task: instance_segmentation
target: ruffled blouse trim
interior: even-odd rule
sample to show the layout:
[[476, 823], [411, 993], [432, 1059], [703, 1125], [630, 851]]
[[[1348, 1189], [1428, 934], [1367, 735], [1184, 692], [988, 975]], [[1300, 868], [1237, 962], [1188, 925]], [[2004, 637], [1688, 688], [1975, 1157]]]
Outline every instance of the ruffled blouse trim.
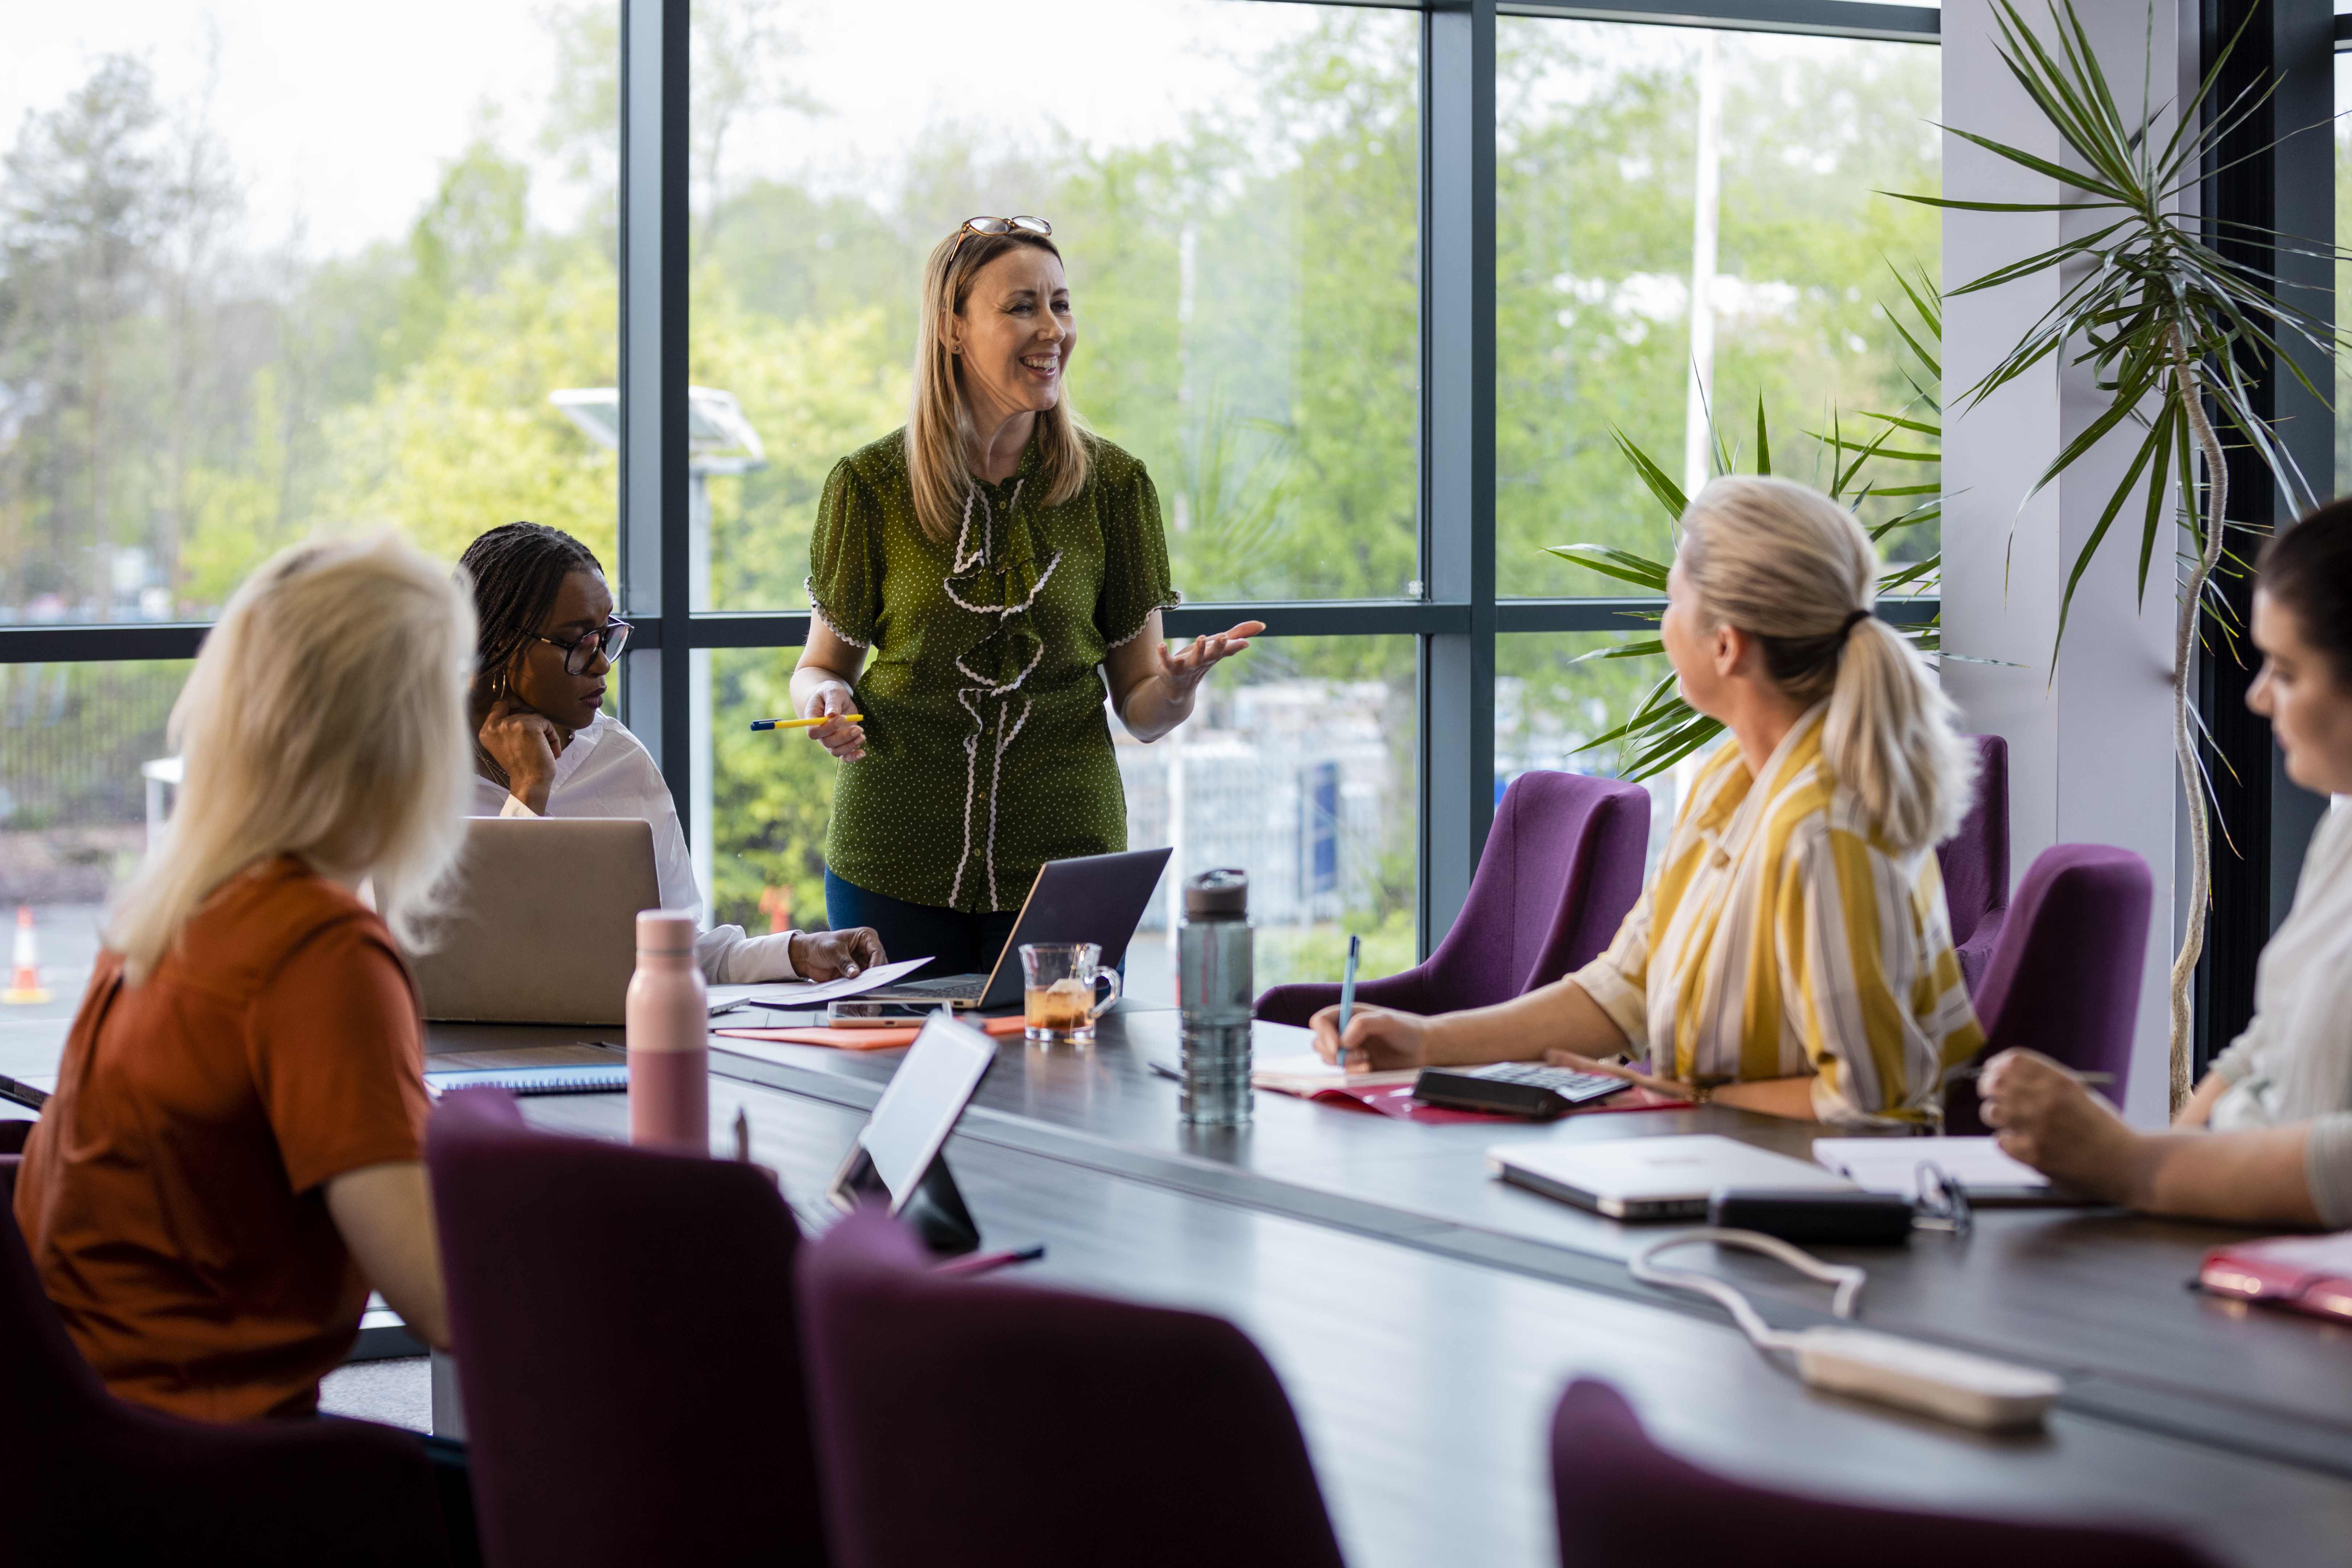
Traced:
[[[1034, 700], [1021, 689], [1041, 663], [1045, 647], [1031, 615], [1039, 595], [1062, 562], [1055, 551], [1039, 570], [1031, 521], [1019, 509], [1025, 479], [1016, 481], [1004, 503], [1001, 531], [994, 505], [976, 483], [969, 488], [944, 590], [952, 604], [992, 625], [986, 635], [955, 659], [955, 668], [966, 682], [955, 694], [973, 726], [963, 742], [967, 773], [961, 850], [948, 903], [961, 909], [968, 878], [976, 871], [985, 879], [986, 908], [1003, 908], [995, 856], [1003, 758], [1030, 717]], [[982, 775], [989, 784], [985, 821], [976, 820]]]
[[814, 588], [814, 574], [804, 579], [804, 585], [813, 613], [835, 636], [846, 644], [863, 649], [870, 647], [870, 639], [852, 636], [845, 629], [835, 616], [825, 609]]
[[1142, 635], [1149, 627], [1152, 616], [1181, 605], [1182, 602], [1181, 592], [1171, 589], [1167, 597], [1148, 608], [1133, 629], [1123, 636], [1106, 642], [1106, 650], [1110, 651], [1125, 646]]

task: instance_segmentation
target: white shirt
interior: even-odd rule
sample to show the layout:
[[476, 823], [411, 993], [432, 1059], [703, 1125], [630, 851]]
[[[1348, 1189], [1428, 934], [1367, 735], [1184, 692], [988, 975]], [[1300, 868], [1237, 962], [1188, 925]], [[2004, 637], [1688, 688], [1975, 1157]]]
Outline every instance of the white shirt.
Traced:
[[2352, 1226], [2352, 811], [2340, 796], [2310, 841], [2291, 912], [2263, 950], [2257, 967], [2254, 1016], [2238, 1039], [2212, 1063], [2211, 1071], [2231, 1084], [2212, 1107], [2209, 1127], [2222, 1131], [2310, 1121], [2305, 1160], [2307, 1180], [2321, 1219], [2334, 1228]]
[[[665, 909], [699, 910], [703, 902], [673, 799], [645, 746], [619, 721], [602, 713], [586, 728], [576, 732], [556, 760], [545, 816], [568, 817], [638, 818], [651, 825], [659, 892]], [[709, 983], [753, 984], [799, 978], [790, 960], [790, 943], [796, 931], [749, 937], [740, 926], [728, 924], [700, 933], [696, 943], [697, 960]], [[476, 774], [474, 816], [530, 816], [540, 815], [499, 785]]]

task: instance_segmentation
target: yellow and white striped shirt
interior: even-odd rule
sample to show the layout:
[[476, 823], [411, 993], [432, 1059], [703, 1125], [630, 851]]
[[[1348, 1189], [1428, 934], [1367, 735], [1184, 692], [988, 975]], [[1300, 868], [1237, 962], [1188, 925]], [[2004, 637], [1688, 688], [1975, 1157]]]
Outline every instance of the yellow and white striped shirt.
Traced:
[[1937, 860], [1932, 849], [1899, 855], [1871, 834], [1856, 796], [1837, 785], [1821, 754], [1826, 701], [1800, 719], [1753, 782], [1737, 744], [1726, 743], [1703, 767], [1676, 823], [1659, 869], [1607, 950], [1573, 976], [1661, 1072], [1703, 1085], [1813, 1074], [1812, 1104], [1819, 1120], [1847, 1124], [1928, 1122], [1946, 1071], [1971, 1057], [1983, 1042], [1953, 949]]

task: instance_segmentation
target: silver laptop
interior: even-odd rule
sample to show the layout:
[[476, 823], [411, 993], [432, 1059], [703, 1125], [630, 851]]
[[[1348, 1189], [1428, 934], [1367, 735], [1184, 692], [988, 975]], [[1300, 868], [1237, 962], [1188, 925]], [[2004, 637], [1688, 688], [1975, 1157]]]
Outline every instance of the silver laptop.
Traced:
[[1633, 1220], [1705, 1217], [1712, 1193], [1726, 1187], [1779, 1190], [1853, 1191], [1854, 1184], [1815, 1164], [1717, 1135], [1638, 1136], [1607, 1141], [1496, 1146], [1488, 1151], [1489, 1169], [1502, 1180], [1613, 1218]]
[[625, 992], [635, 963], [635, 918], [640, 910], [661, 907], [651, 826], [636, 818], [470, 818], [455, 897], [432, 952], [410, 956], [427, 1020], [615, 1026], [624, 1023]]

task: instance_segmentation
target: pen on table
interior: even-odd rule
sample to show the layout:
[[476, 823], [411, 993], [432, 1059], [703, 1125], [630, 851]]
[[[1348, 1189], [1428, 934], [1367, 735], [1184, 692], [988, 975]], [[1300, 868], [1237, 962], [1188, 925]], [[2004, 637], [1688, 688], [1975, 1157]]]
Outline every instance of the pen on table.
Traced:
[[1011, 1266], [1040, 1259], [1045, 1255], [1045, 1246], [1038, 1245], [1022, 1248], [970, 1254], [934, 1265], [930, 1271], [935, 1274], [967, 1276], [990, 1272]]
[[1339, 1042], [1337, 1056], [1337, 1063], [1344, 1072], [1347, 1068], [1347, 1050], [1343, 1040], [1351, 1017], [1360, 960], [1360, 937], [1351, 933], [1341, 987], [1337, 1031]]
[[[2085, 1085], [2096, 1087], [2113, 1086], [2115, 1075], [2109, 1072], [2098, 1071], [2079, 1071], [2070, 1068], [2064, 1068], [2068, 1075]], [[1948, 1077], [1953, 1081], [1975, 1079], [1982, 1075], [1983, 1066], [1972, 1065], [1957, 1069]]]
[[733, 1124], [736, 1161], [740, 1163], [750, 1163], [751, 1158], [750, 1132], [747, 1111], [740, 1105]]
[[751, 731], [803, 730], [812, 729], [836, 718], [848, 721], [861, 721], [863, 717], [862, 713], [851, 712], [809, 719], [774, 720], [761, 720], [751, 721], [750, 728]]
[[1167, 1079], [1180, 1083], [1183, 1082], [1182, 1074], [1176, 1068], [1155, 1059], [1147, 1062], [1149, 1069], [1155, 1075]]

